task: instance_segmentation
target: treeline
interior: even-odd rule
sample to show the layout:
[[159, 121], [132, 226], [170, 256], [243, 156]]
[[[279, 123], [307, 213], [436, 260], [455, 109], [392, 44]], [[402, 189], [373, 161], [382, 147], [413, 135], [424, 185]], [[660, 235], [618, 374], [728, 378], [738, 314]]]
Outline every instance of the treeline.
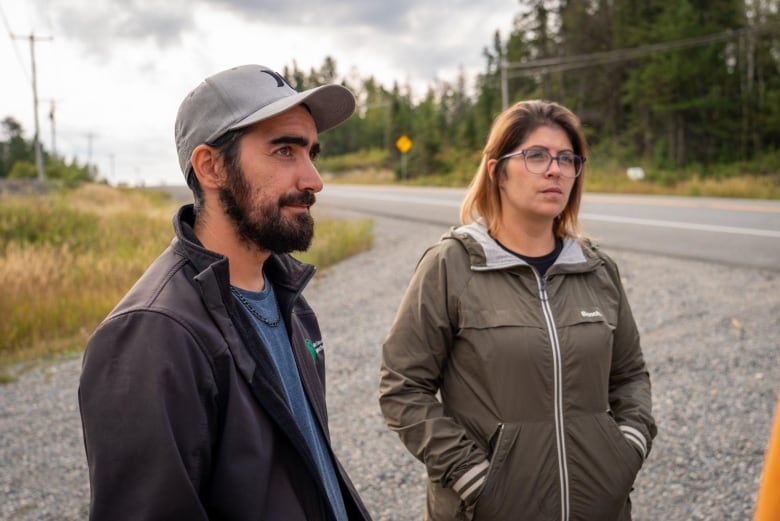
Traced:
[[444, 173], [468, 179], [473, 172], [491, 122], [505, 103], [531, 98], [553, 99], [573, 109], [583, 120], [596, 158], [676, 172], [692, 172], [704, 176], [723, 171], [719, 165], [740, 165], [729, 172], [776, 175], [780, 168], [777, 150], [780, 143], [780, 15], [777, 0], [620, 0], [521, 1], [511, 33], [504, 39], [497, 31], [491, 46], [484, 49], [485, 71], [473, 80], [463, 75], [453, 82], [440, 82], [417, 100], [407, 85], [382, 86], [372, 78], [340, 77], [334, 60], [327, 58], [320, 69], [304, 73], [294, 65], [285, 71], [287, 78], [301, 88], [327, 81], [341, 81], [359, 95], [361, 114], [324, 136], [328, 157], [374, 149], [373, 160], [379, 158], [389, 165], [397, 164], [396, 138], [405, 133], [414, 141], [408, 161], [410, 176]]
[[[670, 177], [673, 182], [685, 176], [717, 177], [738, 174], [779, 176], [780, 162], [780, 0], [520, 0], [512, 31], [503, 37], [497, 30], [490, 45], [483, 49], [485, 68], [475, 79], [463, 73], [453, 81], [439, 81], [421, 95], [399, 82], [389, 86], [353, 71], [343, 76], [333, 58], [326, 58], [318, 69], [303, 71], [294, 63], [282, 72], [296, 88], [306, 88], [326, 82], [341, 82], [354, 91], [359, 101], [358, 115], [323, 136], [325, 151], [323, 160], [329, 170], [389, 167], [401, 172], [396, 140], [404, 134], [412, 140], [405, 173], [410, 177], [446, 176], [452, 184], [469, 181], [475, 169], [492, 120], [505, 104], [528, 98], [553, 99], [572, 109], [583, 121], [592, 148], [589, 165], [642, 166]], [[0, 149], [0, 177], [35, 177], [33, 144], [23, 138], [20, 125], [9, 117], [2, 122]], [[98, 173], [92, 165], [67, 164], [43, 151], [47, 178], [95, 179]]]
[[[0, 122], [0, 179], [37, 179], [38, 175], [34, 142], [25, 138], [21, 124], [12, 117], [7, 117]], [[63, 158], [46, 151], [41, 144], [41, 154], [44, 178], [48, 180], [60, 180], [66, 182], [90, 181], [96, 179], [97, 171], [93, 165], [80, 165], [76, 159], [68, 162]]]

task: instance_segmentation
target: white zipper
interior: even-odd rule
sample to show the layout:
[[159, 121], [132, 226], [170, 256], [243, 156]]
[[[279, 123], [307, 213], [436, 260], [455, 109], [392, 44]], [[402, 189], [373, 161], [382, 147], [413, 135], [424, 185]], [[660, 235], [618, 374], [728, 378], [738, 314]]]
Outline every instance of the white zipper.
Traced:
[[566, 449], [564, 432], [562, 366], [562, 356], [552, 311], [549, 304], [546, 283], [546, 279], [542, 278], [533, 270], [538, 283], [542, 308], [548, 331], [553, 359], [554, 413], [559, 475], [561, 492], [561, 521], [569, 521], [569, 489], [568, 470], [566, 462]]

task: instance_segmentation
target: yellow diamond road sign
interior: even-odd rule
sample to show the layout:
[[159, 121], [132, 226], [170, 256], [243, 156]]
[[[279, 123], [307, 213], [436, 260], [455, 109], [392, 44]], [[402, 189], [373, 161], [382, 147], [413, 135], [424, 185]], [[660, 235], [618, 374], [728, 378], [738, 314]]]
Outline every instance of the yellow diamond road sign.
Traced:
[[402, 154], [406, 154], [412, 147], [413, 143], [409, 137], [405, 135], [401, 135], [396, 141], [395, 144], [397, 148]]

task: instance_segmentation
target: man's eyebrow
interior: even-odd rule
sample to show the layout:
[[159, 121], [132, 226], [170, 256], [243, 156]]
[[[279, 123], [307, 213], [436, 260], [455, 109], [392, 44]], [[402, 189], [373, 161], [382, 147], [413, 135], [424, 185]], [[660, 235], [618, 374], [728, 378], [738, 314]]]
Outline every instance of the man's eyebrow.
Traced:
[[291, 144], [298, 145], [305, 148], [309, 145], [309, 140], [305, 138], [300, 136], [289, 135], [284, 135], [278, 137], [271, 140], [270, 143], [274, 145], [281, 144]]

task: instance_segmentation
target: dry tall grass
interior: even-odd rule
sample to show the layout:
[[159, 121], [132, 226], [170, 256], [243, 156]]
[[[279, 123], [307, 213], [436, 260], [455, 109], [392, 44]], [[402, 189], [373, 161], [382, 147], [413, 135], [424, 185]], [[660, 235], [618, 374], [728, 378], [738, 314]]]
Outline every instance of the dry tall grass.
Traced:
[[100, 185], [86, 185], [74, 191], [34, 197], [4, 197], [0, 211], [0, 350], [0, 367], [7, 364], [80, 349], [89, 333], [169, 242], [171, 234], [170, 219], [176, 207], [172, 203], [137, 191], [119, 190]]
[[[121, 190], [102, 185], [85, 185], [74, 191], [43, 196], [12, 197], [4, 196], [0, 200], [0, 372], [46, 356], [81, 351], [91, 332], [151, 263], [169, 245], [172, 235], [171, 219], [177, 205], [159, 194], [133, 190]], [[372, 245], [372, 224], [370, 220], [348, 221], [318, 220], [315, 241], [311, 250], [301, 256], [324, 267]]]

